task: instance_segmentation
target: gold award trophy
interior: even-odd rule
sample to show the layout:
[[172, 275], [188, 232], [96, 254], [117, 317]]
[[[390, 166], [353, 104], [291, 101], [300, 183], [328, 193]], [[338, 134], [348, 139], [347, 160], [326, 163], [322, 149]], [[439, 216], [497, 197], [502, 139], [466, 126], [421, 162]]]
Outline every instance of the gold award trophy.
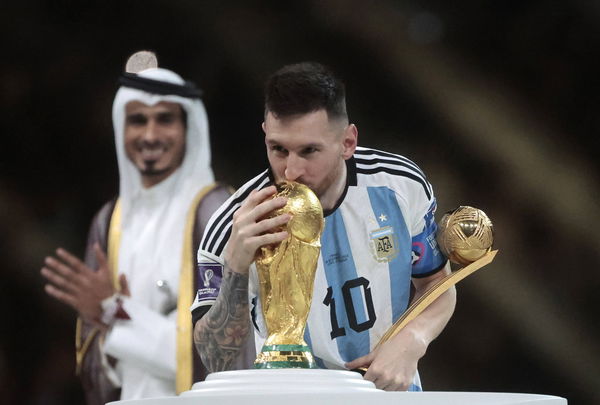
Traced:
[[270, 216], [275, 216], [290, 212], [292, 217], [285, 227], [289, 234], [288, 238], [277, 245], [264, 246], [257, 253], [255, 263], [257, 268], [260, 287], [260, 299], [268, 336], [261, 351], [258, 355], [254, 365], [257, 369], [291, 368], [317, 368], [314, 358], [303, 337], [312, 299], [314, 279], [320, 250], [320, 237], [324, 227], [323, 211], [318, 198], [307, 186], [294, 182], [285, 182], [277, 185], [277, 197], [282, 196], [288, 199], [286, 206], [273, 212]]
[[[442, 252], [450, 261], [463, 267], [447, 275], [411, 304], [404, 313], [381, 338], [376, 347], [384, 343], [395, 335], [441, 295], [454, 285], [487, 264], [491, 263], [498, 251], [491, 250], [493, 242], [493, 224], [482, 210], [468, 206], [461, 206], [444, 215], [439, 223], [437, 242]], [[366, 371], [366, 368], [361, 368], [360, 371]]]

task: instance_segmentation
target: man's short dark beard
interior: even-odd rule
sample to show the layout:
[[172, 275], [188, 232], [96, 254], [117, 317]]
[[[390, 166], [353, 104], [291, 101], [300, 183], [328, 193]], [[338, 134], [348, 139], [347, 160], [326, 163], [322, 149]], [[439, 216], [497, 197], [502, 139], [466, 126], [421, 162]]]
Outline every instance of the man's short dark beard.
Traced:
[[140, 173], [144, 176], [148, 176], [153, 177], [162, 175], [168, 172], [170, 169], [169, 167], [162, 169], [155, 169], [154, 164], [155, 166], [155, 164], [154, 160], [150, 162], [144, 162], [145, 166], [144, 168], [140, 170]]

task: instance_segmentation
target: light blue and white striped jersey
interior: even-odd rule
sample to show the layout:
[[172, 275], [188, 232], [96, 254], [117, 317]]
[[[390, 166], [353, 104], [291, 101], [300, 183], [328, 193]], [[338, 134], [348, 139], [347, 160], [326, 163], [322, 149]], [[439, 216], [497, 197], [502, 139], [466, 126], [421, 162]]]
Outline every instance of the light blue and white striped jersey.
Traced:
[[[407, 309], [411, 293], [411, 277], [425, 277], [442, 269], [446, 260], [438, 249], [435, 239], [436, 225], [434, 218], [436, 204], [432, 189], [421, 170], [411, 161], [401, 156], [381, 151], [359, 147], [352, 158], [347, 161], [348, 175], [346, 189], [336, 207], [330, 212], [325, 212], [325, 225], [321, 240], [321, 251], [315, 278], [313, 298], [306, 329], [305, 338], [316, 358], [317, 364], [324, 368], [344, 368], [344, 363], [369, 353], [388, 329]], [[207, 226], [198, 254], [199, 289], [191, 311], [203, 314], [216, 298], [223, 268], [222, 254], [230, 234], [233, 214], [253, 189], [261, 189], [273, 183], [268, 169], [244, 185], [215, 213]], [[259, 289], [256, 269], [252, 265], [249, 290], [253, 320], [259, 336], [266, 337], [260, 302], [257, 298]], [[420, 390], [418, 374], [411, 389]]]

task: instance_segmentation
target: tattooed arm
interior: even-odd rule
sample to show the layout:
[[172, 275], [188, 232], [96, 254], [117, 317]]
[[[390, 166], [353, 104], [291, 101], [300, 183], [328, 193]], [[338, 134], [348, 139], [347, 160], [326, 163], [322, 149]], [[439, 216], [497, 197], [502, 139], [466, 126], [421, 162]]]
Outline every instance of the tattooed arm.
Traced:
[[286, 214], [266, 219], [267, 214], [285, 205], [288, 199], [282, 198], [269, 199], [276, 191], [274, 185], [258, 191], [254, 190], [234, 214], [230, 236], [224, 254], [225, 268], [219, 294], [216, 301], [205, 315], [196, 322], [194, 329], [194, 341], [203, 363], [210, 372], [229, 370], [246, 342], [251, 326], [248, 305], [248, 270], [259, 247], [269, 244], [278, 243], [288, 236], [286, 232], [271, 232], [289, 221], [290, 215]]
[[210, 372], [229, 370], [247, 338], [250, 327], [250, 322], [248, 306], [248, 275], [235, 272], [226, 267], [219, 295], [215, 303], [211, 308], [196, 324], [194, 330], [194, 341], [203, 363]]

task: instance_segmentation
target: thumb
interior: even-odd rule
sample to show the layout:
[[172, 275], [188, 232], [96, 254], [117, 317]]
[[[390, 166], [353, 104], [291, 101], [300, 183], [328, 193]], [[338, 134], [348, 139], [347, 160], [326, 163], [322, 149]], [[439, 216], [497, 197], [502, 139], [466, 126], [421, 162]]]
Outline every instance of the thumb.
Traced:
[[125, 275], [124, 274], [120, 274], [119, 276], [120, 292], [122, 295], [131, 296], [131, 294], [129, 288], [127, 279]]
[[366, 355], [355, 359], [345, 364], [345, 367], [350, 370], [356, 369], [362, 367], [368, 368], [372, 362], [373, 360], [373, 352], [370, 353]]

